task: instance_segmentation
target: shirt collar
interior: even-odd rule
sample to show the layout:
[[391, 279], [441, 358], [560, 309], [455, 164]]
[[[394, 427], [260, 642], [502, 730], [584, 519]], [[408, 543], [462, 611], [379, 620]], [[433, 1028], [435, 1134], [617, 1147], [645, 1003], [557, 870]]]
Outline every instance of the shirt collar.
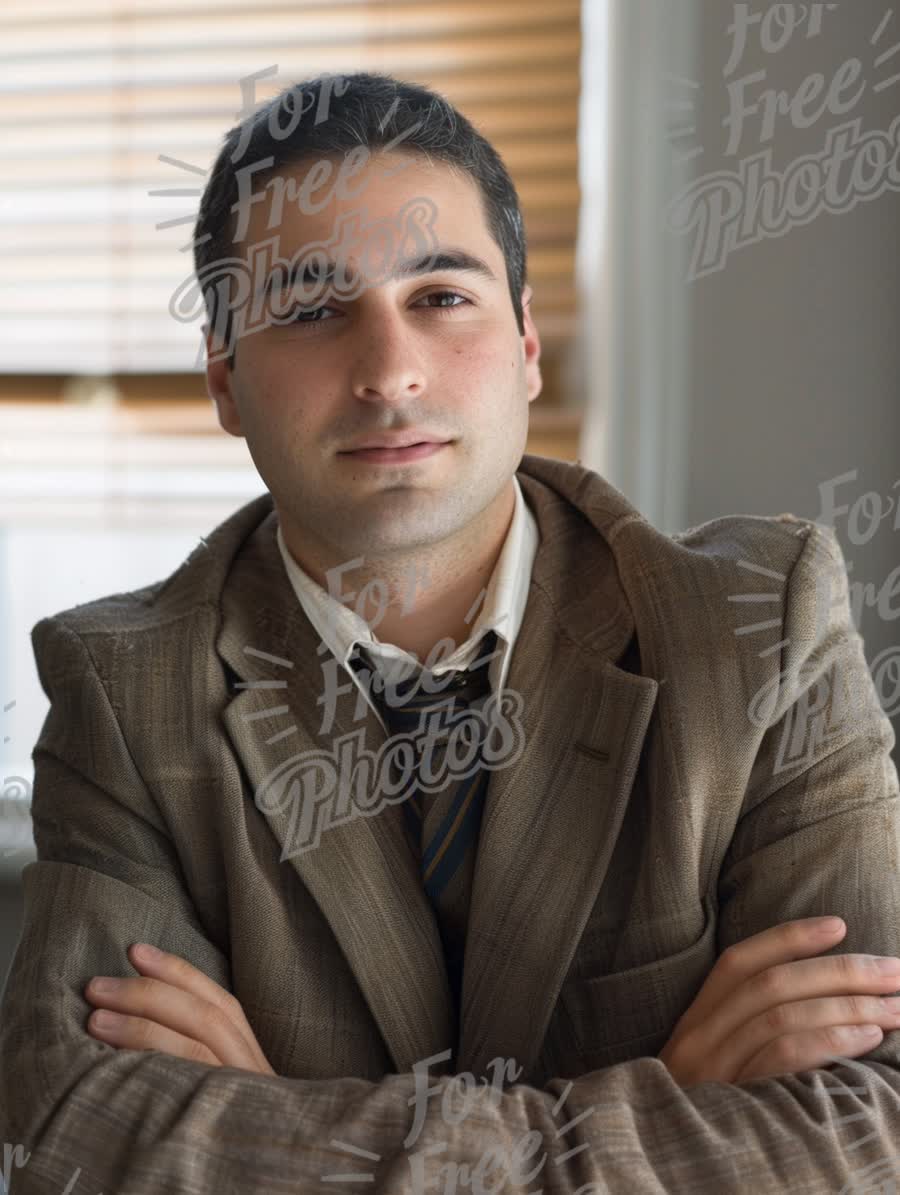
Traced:
[[[533, 564], [539, 541], [537, 523], [524, 499], [518, 480], [514, 475], [515, 507], [507, 536], [488, 584], [483, 603], [468, 638], [431, 670], [437, 675], [451, 669], [465, 668], [477, 661], [479, 641], [492, 629], [498, 634], [497, 652], [490, 666], [491, 689], [495, 692], [503, 688], [509, 669], [511, 655], [525, 612]], [[350, 606], [340, 602], [306, 573], [287, 550], [279, 523], [277, 541], [287, 574], [304, 611], [321, 639], [339, 662], [346, 667], [357, 644], [365, 647], [374, 661], [405, 675], [421, 667], [412, 655], [396, 645], [380, 641], [367, 624]]]

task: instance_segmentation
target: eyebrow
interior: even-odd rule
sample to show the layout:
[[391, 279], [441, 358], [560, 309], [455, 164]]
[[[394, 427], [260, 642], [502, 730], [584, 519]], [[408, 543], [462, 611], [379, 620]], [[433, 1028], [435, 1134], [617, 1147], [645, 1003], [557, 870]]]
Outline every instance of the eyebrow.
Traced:
[[[436, 252], [416, 257], [408, 257], [395, 262], [390, 278], [405, 278], [435, 272], [456, 271], [473, 273], [494, 282], [498, 281], [495, 274], [484, 260], [462, 249], [446, 247]], [[318, 282], [321, 286], [330, 282], [336, 270], [336, 263], [329, 259], [324, 262], [325, 271], [313, 270], [307, 264], [300, 274], [303, 287], [312, 287]], [[280, 290], [292, 289], [297, 278], [297, 266], [292, 266], [286, 279], [281, 283]], [[269, 275], [260, 293], [267, 296], [273, 289], [274, 273]]]

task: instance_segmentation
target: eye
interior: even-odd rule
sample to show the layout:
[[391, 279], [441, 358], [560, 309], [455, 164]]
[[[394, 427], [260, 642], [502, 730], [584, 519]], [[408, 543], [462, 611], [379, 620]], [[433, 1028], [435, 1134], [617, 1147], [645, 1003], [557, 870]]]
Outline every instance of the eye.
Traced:
[[317, 308], [297, 308], [284, 322], [291, 324], [303, 324], [327, 322], [320, 319], [302, 317], [313, 317], [317, 316], [322, 312], [335, 310], [324, 305]]
[[[324, 312], [335, 312], [335, 308], [325, 305], [315, 308], [298, 308], [282, 322], [289, 324], [297, 324], [304, 325], [331, 322], [327, 319], [317, 318]], [[455, 299], [460, 301], [450, 304], [442, 303], [434, 306], [427, 304], [430, 309], [440, 311], [452, 311], [464, 305], [471, 305], [471, 301], [457, 292], [449, 290], [443, 290], [422, 295], [415, 305], [434, 299]]]
[[455, 298], [460, 300], [460, 304], [454, 304], [450, 306], [441, 305], [437, 310], [454, 310], [458, 306], [465, 305], [469, 305], [470, 301], [463, 296], [455, 292], [448, 290], [433, 292], [423, 296], [423, 299], [444, 298]]

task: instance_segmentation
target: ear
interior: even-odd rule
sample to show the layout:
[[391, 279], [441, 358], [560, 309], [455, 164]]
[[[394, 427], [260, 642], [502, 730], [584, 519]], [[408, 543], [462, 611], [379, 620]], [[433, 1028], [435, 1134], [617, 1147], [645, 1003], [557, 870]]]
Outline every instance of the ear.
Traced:
[[227, 357], [221, 353], [221, 343], [214, 345], [209, 325], [205, 323], [203, 330], [206, 342], [207, 358], [205, 367], [207, 391], [216, 408], [219, 423], [223, 430], [236, 437], [243, 437], [239, 411], [235, 401], [233, 387], [234, 371], [229, 368]]
[[541, 349], [539, 337], [530, 312], [530, 305], [533, 294], [532, 286], [525, 284], [522, 294], [524, 332], [522, 337], [525, 355], [526, 377], [528, 399], [529, 403], [538, 397], [542, 389], [542, 378], [539, 366], [539, 362]]

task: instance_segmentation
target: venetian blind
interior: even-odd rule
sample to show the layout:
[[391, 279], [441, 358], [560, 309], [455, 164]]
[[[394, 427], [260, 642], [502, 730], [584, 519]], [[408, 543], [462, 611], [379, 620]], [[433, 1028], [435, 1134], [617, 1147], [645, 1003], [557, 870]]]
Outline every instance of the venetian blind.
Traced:
[[[575, 332], [574, 259], [578, 205], [577, 132], [580, 42], [580, 0], [396, 0], [364, 3], [357, 0], [183, 0], [179, 3], [111, 0], [6, 0], [0, 10], [3, 176], [0, 219], [4, 282], [0, 303], [0, 371], [7, 373], [189, 373], [199, 371], [200, 320], [180, 324], [168, 311], [172, 295], [192, 270], [189, 241], [200, 192], [226, 129], [238, 120], [242, 104], [240, 79], [277, 66], [277, 71], [256, 83], [256, 102], [268, 99], [291, 82], [322, 71], [377, 70], [431, 86], [449, 97], [499, 149], [519, 189], [529, 242], [529, 280], [534, 288], [533, 313], [542, 337], [546, 403], [557, 397], [553, 363]], [[192, 196], [155, 193], [180, 189], [197, 192]]]

